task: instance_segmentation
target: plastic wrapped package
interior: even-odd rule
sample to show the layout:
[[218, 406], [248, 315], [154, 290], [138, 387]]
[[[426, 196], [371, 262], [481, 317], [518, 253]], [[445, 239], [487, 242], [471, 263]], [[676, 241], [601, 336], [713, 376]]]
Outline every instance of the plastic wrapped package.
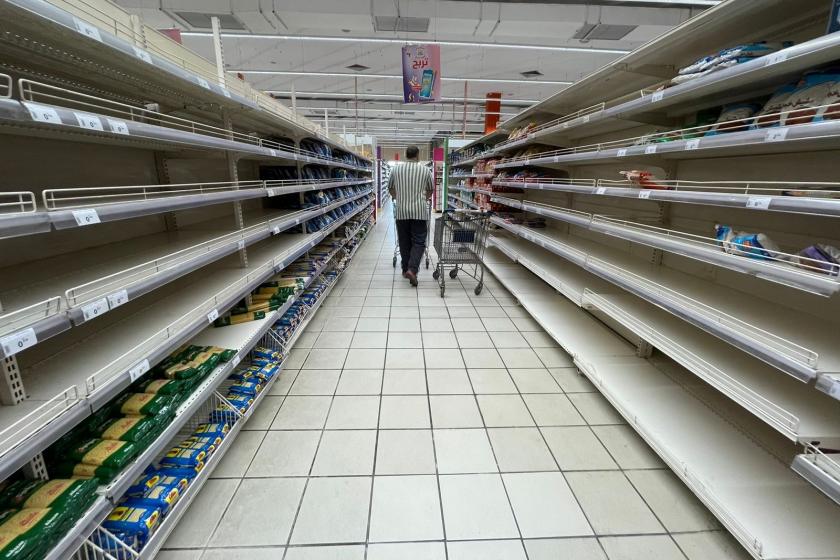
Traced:
[[771, 259], [778, 260], [783, 258], [780, 248], [767, 236], [762, 233], [757, 234], [749, 233], [737, 232], [730, 226], [717, 224], [716, 227], [716, 238], [720, 246], [726, 253], [748, 257], [763, 260]]
[[840, 249], [833, 246], [822, 244], [814, 244], [800, 251], [797, 257], [797, 265], [812, 272], [820, 272], [834, 276], [840, 275]]
[[748, 130], [752, 124], [752, 117], [762, 109], [761, 105], [754, 103], [736, 103], [724, 106], [722, 111], [716, 122], [705, 134], [705, 136], [713, 136], [721, 133]]
[[49, 508], [27, 508], [6, 515], [0, 529], [0, 560], [34, 560], [42, 557], [49, 548], [66, 529], [66, 519], [59, 511]]
[[103, 523], [102, 527], [115, 534], [124, 534], [136, 539], [137, 545], [142, 548], [157, 528], [161, 517], [161, 508], [145, 503], [135, 503], [128, 501], [115, 508]]

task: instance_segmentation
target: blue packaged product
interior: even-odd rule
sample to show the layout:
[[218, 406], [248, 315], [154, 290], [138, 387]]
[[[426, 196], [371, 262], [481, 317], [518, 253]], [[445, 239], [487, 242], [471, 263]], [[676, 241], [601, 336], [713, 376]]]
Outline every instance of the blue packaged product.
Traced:
[[103, 528], [113, 533], [122, 533], [136, 540], [137, 544], [142, 547], [157, 528], [161, 517], [161, 508], [145, 503], [133, 504], [129, 499], [115, 508], [102, 524]]
[[200, 465], [203, 465], [205, 459], [208, 455], [207, 451], [202, 449], [183, 449], [179, 447], [174, 447], [167, 452], [160, 462], [161, 466], [171, 466], [181, 468], [196, 468]]
[[180, 487], [176, 485], [158, 484], [149, 489], [142, 497], [132, 497], [123, 504], [135, 506], [146, 505], [159, 508], [162, 516], [166, 516], [172, 507], [180, 498], [182, 491]]
[[217, 447], [217, 443], [211, 438], [200, 438], [190, 437], [180, 442], [176, 447], [182, 449], [201, 451], [204, 451], [206, 455], [202, 463], [214, 452]]
[[200, 424], [193, 433], [194, 436], [218, 437], [222, 439], [226, 436], [230, 429], [230, 424], [226, 422], [214, 422], [212, 423], [208, 423]]
[[163, 476], [168, 476], [185, 478], [190, 481], [201, 471], [204, 465], [203, 463], [195, 467], [186, 468], [163, 465], [155, 468], [155, 472]]
[[136, 554], [126, 549], [127, 547], [133, 550], [139, 550], [142, 546], [135, 533], [127, 533], [119, 531], [110, 531], [106, 533], [102, 531], [96, 531], [88, 537], [94, 544], [108, 552], [108, 557], [117, 560], [135, 560]]
[[229, 387], [229, 394], [240, 395], [244, 395], [254, 397], [262, 391], [263, 387], [263, 383], [259, 380], [244, 380], [242, 381], [237, 381]]
[[148, 495], [153, 488], [160, 486], [175, 488], [181, 495], [185, 491], [189, 483], [190, 478], [183, 476], [168, 475], [156, 470], [143, 475], [126, 491], [125, 496], [129, 498], [142, 498]]

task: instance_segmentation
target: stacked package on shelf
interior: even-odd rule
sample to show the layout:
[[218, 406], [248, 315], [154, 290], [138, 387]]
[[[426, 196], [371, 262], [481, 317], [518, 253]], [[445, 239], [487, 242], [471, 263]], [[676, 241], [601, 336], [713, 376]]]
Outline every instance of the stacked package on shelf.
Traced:
[[261, 284], [251, 295], [251, 304], [245, 298], [238, 303], [226, 314], [216, 319], [213, 326], [222, 327], [263, 319], [269, 314], [284, 305], [289, 298], [302, 288], [305, 280], [300, 278], [291, 278], [278, 275]]
[[768, 42], [763, 41], [734, 46], [704, 57], [679, 70], [678, 75], [670, 81], [674, 85], [702, 77], [715, 72], [762, 57], [793, 45], [793, 42]]
[[338, 273], [335, 271], [330, 271], [321, 275], [321, 280], [313, 283], [290, 307], [286, 312], [275, 324], [273, 328], [276, 335], [282, 340], [284, 344], [287, 344], [305, 318], [309, 308], [313, 307], [317, 302], [321, 295], [337, 277]]
[[188, 345], [179, 349], [130, 386], [127, 390], [91, 415], [86, 421], [63, 437], [47, 451], [48, 469], [52, 476], [95, 479], [101, 484], [106, 484], [119, 474], [134, 458], [144, 450], [166, 429], [179, 407], [220, 363], [231, 360], [237, 351], [217, 347]]
[[[231, 382], [225, 399], [238, 410], [238, 414], [223, 404], [211, 411], [207, 422], [199, 424], [191, 434], [168, 450], [156, 465], [149, 465], [142, 474], [125, 493], [119, 503], [101, 526], [114, 535], [120, 542], [139, 552], [221, 444], [235, 423], [253, 404], [255, 398], [272, 378], [278, 374], [283, 357], [280, 353], [258, 347], [253, 350], [254, 358], [250, 365], [243, 366], [228, 378]], [[118, 558], [131, 558], [130, 554], [120, 556], [119, 551], [124, 550], [120, 544], [112, 541], [101, 532], [96, 532], [94, 538], [98, 544]]]

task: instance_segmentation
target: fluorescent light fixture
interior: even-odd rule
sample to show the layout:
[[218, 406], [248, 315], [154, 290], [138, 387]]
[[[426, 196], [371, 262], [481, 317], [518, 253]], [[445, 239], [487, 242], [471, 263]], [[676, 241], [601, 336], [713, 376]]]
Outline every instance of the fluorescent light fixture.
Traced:
[[[294, 95], [299, 96], [332, 97], [347, 99], [355, 99], [357, 95], [353, 93], [312, 92], [297, 91]], [[384, 94], [364, 93], [358, 95], [359, 99], [371, 98], [403, 100], [403, 95], [397, 94]], [[516, 99], [512, 99], [502, 97], [501, 102], [534, 104], [540, 100]], [[263, 90], [267, 93], [287, 97], [291, 97], [291, 91], [269, 90]], [[462, 103], [465, 98], [453, 97], [442, 97], [442, 101], [452, 101]], [[484, 103], [486, 98], [473, 98], [467, 97], [466, 101], [480, 102]]]
[[[359, 107], [358, 112], [385, 113], [396, 113], [402, 115], [407, 113], [411, 113], [417, 116], [441, 114], [447, 116], [452, 114], [452, 109], [439, 109], [425, 110], [417, 109], [363, 108]], [[353, 113], [356, 109], [352, 107], [310, 107], [297, 105], [298, 112], [312, 112], [312, 115], [305, 115], [309, 118], [323, 118], [323, 111], [333, 112], [334, 111], [341, 111]], [[519, 113], [507, 113], [488, 111], [467, 111], [466, 115], [498, 115], [502, 117], [513, 116]], [[347, 118], [342, 115], [330, 115], [330, 118]], [[456, 110], [456, 114], [461, 118], [463, 114], [462, 110]], [[372, 117], [362, 117], [367, 119]], [[417, 106], [424, 107], [428, 105]]]
[[[362, 73], [356, 73], [300, 71], [257, 70], [237, 69], [226, 70], [230, 73], [285, 76], [324, 77], [355, 78], [358, 77], [374, 79], [397, 79], [402, 80], [404, 76], [398, 75], [389, 75]], [[441, 81], [450, 81], [461, 82], [465, 81], [483, 83], [513, 83], [522, 84], [527, 83], [549, 85], [570, 85], [574, 82], [568, 81], [538, 80], [523, 79], [519, 78], [509, 79], [474, 78], [460, 77], [442, 77]]]
[[[241, 38], [268, 40], [313, 41], [351, 43], [392, 44], [404, 45], [415, 43], [433, 44], [445, 46], [513, 49], [592, 54], [607, 54], [620, 55], [629, 54], [630, 50], [587, 47], [500, 43], [459, 41], [442, 41], [431, 39], [417, 39], [409, 40], [397, 38], [361, 37], [341, 37], [307, 36], [222, 32], [221, 37], [226, 38]], [[192, 31], [181, 31], [182, 36], [212, 38], [212, 32]]]

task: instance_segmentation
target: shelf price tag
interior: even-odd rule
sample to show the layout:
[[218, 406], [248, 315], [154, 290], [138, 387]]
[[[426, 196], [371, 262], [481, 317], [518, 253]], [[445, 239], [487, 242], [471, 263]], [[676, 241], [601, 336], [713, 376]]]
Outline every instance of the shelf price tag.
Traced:
[[769, 66], [783, 62], [787, 59], [787, 53], [784, 50], [767, 55], [766, 56], [765, 66]]
[[627, 148], [617, 149], [617, 157], [625, 157], [627, 154]]
[[653, 144], [651, 145], [646, 146], [645, 150], [645, 154], [655, 154], [657, 151], [657, 145]]
[[686, 141], [685, 146], [685, 150], [695, 150], [699, 148], [700, 144], [700, 139], [698, 138], [696, 139], [690, 139]]
[[83, 316], [85, 321], [89, 321], [104, 314], [109, 310], [107, 298], [102, 298], [82, 307]]
[[604, 195], [606, 192], [606, 187], [597, 187], [595, 190], [595, 194], [600, 195]]
[[209, 90], [211, 89], [210, 85], [208, 81], [201, 77], [196, 77], [198, 84], [204, 88]]
[[769, 196], [752, 196], [747, 199], [746, 208], [757, 209], [768, 209], [773, 198]]
[[129, 378], [131, 382], [135, 381], [141, 376], [146, 373], [150, 370], [150, 364], [147, 358], [138, 363], [129, 370]]
[[640, 199], [649, 199], [651, 194], [651, 190], [641, 190], [638, 195], [639, 200]]
[[24, 104], [29, 112], [31, 117], [34, 121], [52, 124], [63, 124], [56, 110], [50, 107], [40, 105], [32, 103], [26, 102]]
[[114, 309], [128, 302], [129, 298], [127, 291], [124, 289], [107, 296], [107, 298], [110, 309]]
[[93, 209], [72, 210], [72, 214], [78, 226], [86, 226], [101, 223], [97, 211]]
[[206, 315], [209, 323], [211, 323], [215, 321], [219, 317], [219, 313], [217, 309], [214, 309]]
[[781, 127], [779, 128], [774, 128], [768, 129], [765, 135], [765, 142], [779, 142], [785, 140], [789, 129], [786, 127]]
[[272, 227], [272, 232], [275, 236], [276, 235], [280, 233], [280, 228], [279, 226], [276, 226]]
[[101, 120], [97, 116], [84, 113], [74, 112], [74, 115], [78, 123], [79, 127], [90, 130], [99, 131], [105, 131]]
[[78, 32], [88, 37], [98, 41], [102, 43], [102, 39], [98, 28], [91, 24], [78, 18], [73, 17], [74, 25]]
[[33, 328], [28, 328], [0, 338], [0, 344], [6, 357], [12, 356], [36, 344], [37, 342], [37, 337]]
[[244, 250], [245, 246], [245, 241], [243, 240], [239, 240], [237, 244], [238, 249], [240, 250]]
[[239, 354], [237, 354], [231, 359], [232, 367], [234, 368], [239, 364], [241, 359]]
[[585, 123], [589, 123], [590, 121], [590, 115], [584, 115], [582, 119], [582, 122]]
[[223, 87], [221, 89], [222, 93], [225, 97], [229, 99], [231, 98], [231, 94], [230, 91]]
[[136, 46], [132, 46], [136, 57], [140, 59], [149, 64], [152, 64], [153, 62], [149, 53], [142, 49]]
[[269, 151], [272, 157], [276, 157], [277, 155], [276, 150], [272, 149], [269, 149]]
[[277, 195], [276, 190], [274, 189], [267, 189], [267, 196], [269, 197], [273, 197]]
[[125, 135], [131, 135], [127, 124], [125, 121], [108, 118], [107, 120], [111, 132], [116, 134]]
[[651, 98], [651, 103], [656, 103], [663, 100], [664, 95], [664, 91], [657, 91], [652, 93]]

